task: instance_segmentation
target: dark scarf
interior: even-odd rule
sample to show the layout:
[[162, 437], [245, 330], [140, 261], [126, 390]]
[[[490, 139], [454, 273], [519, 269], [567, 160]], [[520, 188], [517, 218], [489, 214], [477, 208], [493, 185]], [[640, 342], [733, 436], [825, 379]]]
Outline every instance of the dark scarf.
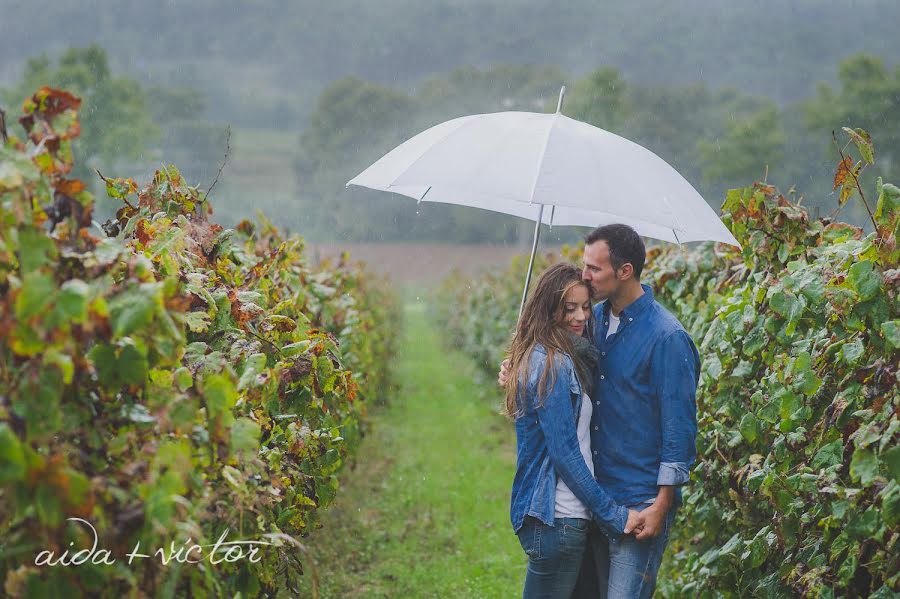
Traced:
[[584, 391], [590, 398], [594, 398], [593, 391], [594, 393], [595, 374], [597, 370], [600, 356], [599, 352], [593, 343], [588, 338], [572, 334], [571, 339], [573, 344], [574, 354], [573, 358], [575, 365], [577, 375]]

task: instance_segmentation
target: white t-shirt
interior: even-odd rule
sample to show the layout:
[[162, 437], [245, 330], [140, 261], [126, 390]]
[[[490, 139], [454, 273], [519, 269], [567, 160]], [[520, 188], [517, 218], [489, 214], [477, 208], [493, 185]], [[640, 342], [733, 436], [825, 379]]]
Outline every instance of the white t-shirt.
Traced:
[[609, 326], [607, 334], [607, 338], [613, 334], [616, 333], [618, 328], [620, 324], [620, 318], [613, 315], [610, 310], [609, 317]]
[[[555, 499], [555, 518], [561, 518], [565, 517], [591, 519], [590, 512], [580, 500], [575, 496], [562, 479], [558, 477]], [[594, 468], [590, 450], [590, 435], [589, 431], [592, 412], [592, 402], [585, 392], [582, 397], [581, 408], [576, 429], [580, 452], [590, 472], [594, 475]]]
[[[590, 512], [561, 479], [558, 479], [556, 490], [555, 511], [554, 518], [566, 517], [590, 519]], [[589, 431], [592, 412], [592, 403], [585, 393], [582, 398], [582, 404], [577, 426], [577, 435], [580, 451], [592, 475], [594, 474], [594, 468], [590, 450], [590, 436]], [[621, 319], [610, 312], [607, 338], [617, 332]]]

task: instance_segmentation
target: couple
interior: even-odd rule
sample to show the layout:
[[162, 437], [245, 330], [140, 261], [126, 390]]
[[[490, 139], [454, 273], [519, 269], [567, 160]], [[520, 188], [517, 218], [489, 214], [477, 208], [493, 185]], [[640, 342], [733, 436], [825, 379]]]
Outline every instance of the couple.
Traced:
[[506, 390], [506, 414], [516, 419], [517, 465], [511, 496], [511, 521], [528, 560], [523, 598], [607, 597], [617, 599], [651, 597], [680, 496], [679, 486], [689, 481], [689, 469], [695, 458], [696, 416], [695, 397], [701, 363], [695, 345], [678, 320], [655, 301], [651, 289], [639, 282], [646, 254], [642, 238], [627, 225], [616, 224], [599, 227], [585, 238], [583, 270], [568, 264], [555, 264], [541, 274], [522, 314], [498, 380]]

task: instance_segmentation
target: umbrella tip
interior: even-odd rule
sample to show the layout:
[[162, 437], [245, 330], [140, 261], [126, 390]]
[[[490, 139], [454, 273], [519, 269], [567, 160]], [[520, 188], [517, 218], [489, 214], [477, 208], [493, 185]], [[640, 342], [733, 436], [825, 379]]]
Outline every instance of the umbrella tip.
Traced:
[[558, 105], [556, 113], [561, 113], [561, 111], [564, 99], [566, 89], [566, 85], [562, 85], [560, 91]]

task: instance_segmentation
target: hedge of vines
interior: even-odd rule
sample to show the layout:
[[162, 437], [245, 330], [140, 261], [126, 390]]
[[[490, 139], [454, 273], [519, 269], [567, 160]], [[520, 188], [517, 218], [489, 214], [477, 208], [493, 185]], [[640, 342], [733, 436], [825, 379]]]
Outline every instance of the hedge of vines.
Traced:
[[[659, 580], [661, 594], [668, 596], [727, 597], [895, 597], [900, 589], [900, 397], [897, 368], [900, 363], [900, 247], [900, 188], [878, 181], [872, 233], [827, 219], [812, 221], [804, 209], [765, 184], [729, 192], [722, 215], [744, 249], [706, 243], [686, 252], [675, 246], [652, 247], [643, 279], [688, 329], [699, 348], [703, 365], [698, 396], [698, 457]], [[442, 296], [448, 298], [440, 312], [456, 341], [477, 357], [493, 379], [516, 318], [524, 262], [519, 261], [506, 273], [471, 281], [459, 276], [446, 281]], [[862, 132], [848, 130], [863, 156], [857, 163], [844, 156], [834, 183], [842, 204], [849, 199], [848, 185], [863, 193], [857, 176], [872, 159], [871, 140]], [[580, 263], [579, 249], [542, 257], [536, 271], [560, 259]]]
[[[316, 511], [332, 501], [338, 486], [335, 474], [357, 442], [367, 403], [386, 394], [399, 310], [387, 286], [345, 259], [333, 265], [312, 266], [300, 237], [284, 238], [260, 213], [258, 225], [245, 221], [228, 230], [208, 220], [212, 210], [205, 193], [187, 184], [174, 166], [162, 167], [142, 189], [132, 180], [104, 178], [108, 195], [121, 205], [115, 218], [102, 225], [92, 221], [93, 198], [81, 181], [65, 177], [72, 167], [71, 141], [79, 134], [77, 97], [44, 87], [24, 104], [24, 140], [4, 134], [0, 148], [0, 577], [5, 595], [25, 597], [102, 596], [254, 596], [290, 593], [306, 564], [299, 536], [315, 523]], [[72, 560], [78, 550], [92, 547], [94, 528], [99, 539], [82, 563]], [[263, 545], [214, 545], [218, 542], [265, 541]]]

